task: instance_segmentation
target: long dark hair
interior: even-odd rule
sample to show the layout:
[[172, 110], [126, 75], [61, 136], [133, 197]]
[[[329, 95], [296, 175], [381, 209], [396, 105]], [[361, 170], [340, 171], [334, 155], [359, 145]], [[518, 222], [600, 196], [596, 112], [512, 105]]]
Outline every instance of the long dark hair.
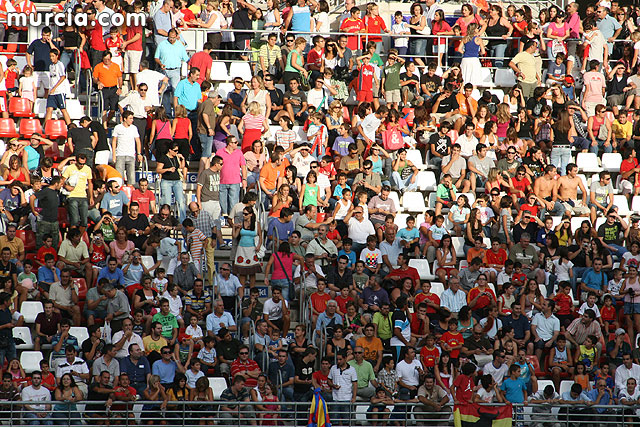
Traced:
[[[249, 228], [245, 228], [245, 229], [254, 230], [256, 229], [256, 216], [254, 210], [251, 208], [245, 207], [243, 210], [244, 213], [248, 213], [250, 217], [250, 221]], [[243, 222], [243, 229], [244, 227], [244, 220]]]
[[289, 255], [291, 254], [290, 244], [289, 243], [285, 241], [280, 243], [277, 251], [284, 254]]
[[186, 401], [188, 398], [186, 392], [187, 392], [186, 383], [184, 388], [181, 388], [179, 384], [181, 380], [187, 381], [186, 375], [181, 373], [176, 373], [171, 388], [174, 392], [175, 397], [178, 398], [178, 394], [181, 390], [182, 391]]

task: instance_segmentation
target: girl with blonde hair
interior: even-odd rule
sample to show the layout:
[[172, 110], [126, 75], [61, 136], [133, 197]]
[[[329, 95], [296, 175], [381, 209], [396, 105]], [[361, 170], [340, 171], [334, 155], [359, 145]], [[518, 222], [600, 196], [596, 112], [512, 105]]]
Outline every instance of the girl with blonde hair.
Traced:
[[474, 85], [481, 85], [481, 74], [482, 66], [478, 57], [486, 53], [483, 40], [478, 34], [478, 24], [472, 22], [467, 28], [467, 35], [462, 39], [462, 43], [464, 46], [464, 51], [461, 63], [461, 70], [464, 83], [470, 83]]
[[238, 126], [238, 132], [243, 133], [242, 146], [242, 152], [245, 153], [251, 149], [253, 142], [261, 138], [263, 134], [269, 130], [269, 124], [264, 114], [263, 114], [259, 103], [255, 101], [248, 104], [247, 113], [242, 118]]

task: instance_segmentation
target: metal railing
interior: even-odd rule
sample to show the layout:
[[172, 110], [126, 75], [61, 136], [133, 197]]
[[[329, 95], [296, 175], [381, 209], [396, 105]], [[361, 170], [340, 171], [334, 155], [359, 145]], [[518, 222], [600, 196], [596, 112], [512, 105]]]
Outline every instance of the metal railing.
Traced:
[[[226, 427], [242, 427], [252, 425], [286, 425], [307, 424], [311, 402], [286, 402], [279, 399], [273, 402], [184, 401], [148, 401], [122, 402], [114, 401], [111, 407], [106, 407], [104, 402], [83, 401], [75, 403], [75, 409], [64, 402], [46, 401], [31, 402], [21, 401], [0, 402], [0, 416], [5, 425], [22, 426], [38, 418], [42, 421], [56, 421], [60, 425], [93, 425], [107, 421], [127, 426], [168, 424], [182, 427], [210, 424]], [[637, 424], [640, 405], [601, 405], [556, 403], [552, 404], [513, 404], [511, 415], [515, 425], [561, 426], [568, 427], [578, 423], [628, 426]], [[338, 426], [366, 425], [379, 421], [386, 426], [393, 422], [402, 427], [418, 425], [453, 425], [453, 407], [450, 403], [436, 410], [414, 399], [407, 401], [396, 400], [393, 405], [386, 405], [377, 412], [372, 411], [372, 405], [368, 402], [326, 402], [326, 407], [332, 424]], [[45, 409], [40, 412], [40, 405], [62, 405], [54, 409]], [[504, 407], [504, 404], [482, 405], [482, 407]], [[24, 409], [25, 404], [37, 406], [35, 410]], [[331, 395], [325, 394], [325, 400]]]

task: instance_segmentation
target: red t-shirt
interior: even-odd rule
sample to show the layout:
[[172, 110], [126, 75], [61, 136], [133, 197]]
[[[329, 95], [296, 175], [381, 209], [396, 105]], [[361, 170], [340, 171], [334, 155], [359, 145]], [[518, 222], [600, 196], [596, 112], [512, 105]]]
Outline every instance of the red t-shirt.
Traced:
[[531, 215], [534, 216], [538, 216], [539, 210], [539, 206], [537, 205], [534, 206], [526, 204], [524, 204], [520, 206], [521, 210], [521, 211], [525, 211], [530, 212]]
[[[473, 310], [481, 309], [488, 306], [492, 303], [496, 303], [496, 297], [494, 293], [491, 289], [487, 287], [483, 292], [489, 293], [491, 296], [484, 295], [479, 298]], [[468, 302], [471, 302], [480, 292], [479, 287], [474, 287], [469, 291], [468, 298]]]
[[[453, 347], [464, 343], [464, 339], [461, 333], [457, 332], [453, 333], [448, 331], [441, 336], [441, 341], [447, 344], [451, 347]], [[460, 353], [460, 349], [456, 349], [451, 351], [450, 355], [452, 359], [457, 359]]]
[[328, 382], [328, 376], [323, 374], [321, 371], [316, 371], [312, 373], [312, 378], [316, 380], [316, 381], [320, 386], [322, 388], [327, 388], [329, 387]]
[[142, 28], [139, 26], [128, 26], [126, 30], [126, 36], [127, 40], [131, 40], [136, 34], [140, 34], [140, 38], [134, 42], [127, 45], [126, 50], [135, 51], [142, 51]]
[[[360, 32], [365, 29], [364, 22], [360, 19], [354, 19], [350, 17], [345, 19], [340, 27], [340, 32], [351, 33], [356, 33]], [[360, 49], [359, 44], [359, 36], [348, 36], [347, 47], [352, 50], [356, 50]]]
[[[56, 383], [54, 373], [50, 372], [46, 375], [42, 374], [42, 385], [50, 391], [52, 392], [54, 391], [56, 387]], [[30, 379], [26, 378], [23, 384], [29, 384], [30, 386], [31, 382]]]
[[201, 51], [194, 54], [190, 59], [189, 64], [191, 68], [198, 68], [200, 71], [200, 76], [197, 80], [199, 84], [202, 84], [206, 77], [207, 71], [212, 69], [212, 59], [210, 55], [202, 51]]
[[334, 163], [328, 163], [326, 167], [321, 167], [319, 168], [319, 172], [325, 175], [330, 179], [336, 176], [337, 172]]
[[338, 305], [339, 309], [342, 313], [346, 313], [346, 305], [349, 301], [353, 301], [353, 299], [350, 295], [345, 298], [341, 296], [343, 295], [336, 295], [335, 300]]
[[357, 91], [372, 92], [373, 88], [373, 79], [375, 71], [374, 67], [370, 64], [362, 64], [359, 70], [361, 72], [359, 73]]
[[52, 247], [47, 247], [43, 246], [38, 249], [38, 251], [36, 257], [39, 262], [44, 265], [46, 263], [45, 262], [44, 258], [46, 254], [51, 254], [54, 256], [54, 260], [57, 262], [58, 257], [57, 256], [57, 251]]
[[340, 234], [337, 230], [337, 229], [332, 230], [334, 231], [328, 231], [327, 234], [327, 238], [333, 241], [334, 240], [341, 240], [341, 238]]
[[425, 345], [420, 352], [421, 362], [425, 368], [431, 368], [435, 367], [436, 362], [440, 355], [440, 350], [436, 347], [428, 349]]
[[318, 52], [315, 48], [312, 48], [309, 52], [307, 56], [307, 64], [310, 65], [314, 65], [318, 67], [318, 68], [322, 66], [322, 60], [324, 53], [324, 49], [322, 49]]
[[321, 293], [316, 292], [310, 295], [311, 301], [313, 309], [320, 313], [325, 312], [327, 301], [331, 300], [331, 296], [326, 293]]
[[559, 293], [553, 298], [556, 304], [557, 310], [557, 314], [562, 315], [568, 315], [572, 313], [573, 309], [573, 301], [570, 296], [563, 293]]
[[[259, 364], [253, 360], [249, 359], [244, 363], [239, 360], [241, 359], [237, 359], [232, 362], [231, 367], [231, 377], [235, 378], [236, 375], [240, 374], [244, 374], [245, 371], [249, 371], [260, 370]], [[248, 388], [252, 388], [257, 386], [257, 379], [245, 376], [246, 381], [244, 385]]]
[[500, 248], [497, 253], [496, 253], [491, 250], [487, 250], [485, 253], [484, 262], [487, 264], [504, 265], [508, 257], [507, 253], [504, 249]]
[[[414, 306], [418, 306], [422, 301], [428, 300], [433, 303], [439, 305], [440, 305], [440, 299], [438, 295], [431, 293], [428, 297], [427, 295], [423, 293], [419, 293], [415, 298]], [[427, 306], [427, 313], [435, 313], [436, 311], [435, 309], [429, 306]]]
[[15, 87], [17, 87], [16, 82], [16, 81], [18, 77], [18, 73], [15, 71], [7, 69], [6, 74], [5, 73], [6, 81], [6, 85], [7, 89], [11, 89]]
[[378, 35], [382, 30], [386, 31], [387, 29], [386, 25], [384, 21], [380, 16], [373, 17], [365, 16], [365, 22], [367, 33], [376, 34], [376, 35], [368, 35], [368, 41], [378, 42], [382, 41], [382, 37]]
[[452, 385], [455, 386], [455, 400], [461, 403], [470, 403], [473, 392], [474, 385], [472, 377], [462, 374], [457, 376]]
[[140, 214], [145, 214], [149, 219], [150, 213], [150, 203], [151, 201], [155, 202], [155, 196], [153, 192], [147, 189], [143, 194], [139, 189], [135, 189], [132, 191], [131, 200], [133, 202], [138, 202], [140, 209]]
[[[636, 158], [628, 159], [623, 160], [620, 166], [620, 172], [621, 176], [624, 173], [634, 169], [635, 168], [637, 168], [639, 164], [637, 159]], [[640, 186], [640, 180], [637, 173], [635, 175], [635, 185], [636, 187]], [[628, 180], [634, 175], [631, 175], [628, 179]]]
[[526, 196], [527, 191], [526, 187], [532, 184], [526, 176], [523, 180], [518, 180], [514, 177], [511, 178], [513, 191], [509, 191], [510, 194], [512, 194], [518, 191], [519, 191], [523, 192]]
[[[126, 398], [128, 398], [127, 394], [123, 391], [114, 391], [115, 401], [122, 401]], [[118, 404], [114, 402], [112, 409], [114, 411], [126, 409], [128, 405], [125, 403]], [[135, 388], [128, 386], [127, 389], [130, 395], [136, 396], [137, 392]], [[133, 402], [129, 402], [129, 405], [133, 405]]]
[[103, 36], [103, 28], [96, 19], [93, 28], [89, 28], [87, 31], [88, 40], [89, 38], [90, 47], [98, 51], [105, 51], [106, 47]]
[[113, 57], [120, 57], [121, 55], [120, 50], [124, 42], [124, 41], [120, 35], [119, 33], [115, 39], [111, 38], [113, 37], [108, 37], [105, 42], [106, 47], [109, 49]]
[[613, 322], [616, 318], [616, 309], [615, 305], [613, 305], [609, 307], [603, 306], [600, 310], [601, 317], [603, 321]]
[[418, 272], [416, 268], [412, 267], [408, 267], [406, 271], [401, 268], [398, 268], [391, 271], [388, 276], [398, 276], [400, 283], [407, 277], [412, 279], [414, 283], [414, 289], [420, 282], [420, 277]]
[[411, 333], [421, 335], [423, 332], [424, 325], [428, 322], [428, 317], [426, 321], [419, 319], [416, 312], [412, 313], [411, 314], [410, 325], [411, 329]]
[[524, 273], [513, 273], [512, 276], [512, 280], [515, 281], [519, 281], [522, 283], [526, 282], [527, 278], [526, 274]]

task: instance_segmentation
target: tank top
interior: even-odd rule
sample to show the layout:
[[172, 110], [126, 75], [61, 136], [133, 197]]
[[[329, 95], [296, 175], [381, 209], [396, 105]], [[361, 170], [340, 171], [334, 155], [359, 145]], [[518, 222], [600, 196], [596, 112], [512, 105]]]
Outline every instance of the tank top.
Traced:
[[171, 140], [172, 139], [171, 132], [171, 126], [170, 122], [163, 122], [159, 120], [155, 120], [156, 128], [156, 139], [167, 139]]
[[254, 101], [260, 103], [260, 111], [263, 116], [266, 112], [266, 97], [268, 93], [266, 90], [262, 89], [257, 92], [256, 94], [254, 90], [249, 90], [247, 94], [247, 106], [250, 102]]
[[188, 130], [190, 123], [190, 119], [185, 117], [181, 117], [183, 118], [177, 118], [177, 122], [175, 131], [174, 136], [175, 139], [188, 139]]
[[[422, 19], [422, 15], [416, 17], [419, 19], [415, 20], [416, 16], [412, 16], [410, 19], [411, 26], [412, 25], [420, 25]], [[416, 35], [419, 34], [417, 30], [413, 28], [410, 28], [410, 32], [412, 35]]]
[[296, 65], [300, 66], [298, 67], [303, 67], [301, 54], [296, 50], [294, 49], [287, 55], [287, 59], [284, 72], [291, 72], [298, 73], [300, 72], [291, 65], [293, 51], [297, 53]]
[[255, 237], [258, 233], [254, 230], [251, 230], [243, 228], [240, 231], [240, 236], [239, 240], [238, 245], [244, 247], [254, 247], [255, 245]]
[[477, 37], [475, 35], [473, 38], [466, 43], [465, 44], [465, 51], [463, 55], [463, 58], [477, 58], [479, 57], [479, 53], [480, 47], [475, 41]]
[[506, 135], [508, 128], [510, 124], [510, 121], [504, 122], [505, 123], [500, 123], [496, 121], [496, 127], [497, 125], [496, 133], [497, 137], [502, 138], [506, 137]]
[[371, 160], [373, 165], [372, 168], [372, 172], [374, 172], [379, 173], [382, 177], [383, 173], [383, 162], [381, 157], [379, 156], [378, 155], [378, 160], [374, 161], [373, 161], [370, 156], [369, 160]]
[[633, 289], [634, 291], [634, 296], [632, 297], [627, 293], [624, 298], [625, 303], [626, 302], [631, 302], [635, 304], [640, 303], [640, 281], [636, 280], [636, 282], [635, 283], [631, 283], [627, 282], [626, 285], [626, 289]]
[[291, 8], [293, 13], [291, 23], [291, 33], [309, 31], [311, 18], [310, 8], [306, 5], [302, 7], [296, 5]]
[[312, 186], [308, 184], [305, 184], [305, 189], [303, 197], [303, 206], [306, 206], [310, 204], [314, 206], [317, 206], [318, 189], [318, 185], [317, 184]]
[[509, 97], [508, 100], [507, 104], [509, 105], [510, 110], [510, 114], [514, 115], [517, 114], [519, 105], [517, 98], [514, 104], [513, 102], [512, 104], [511, 99], [513, 98]]
[[553, 360], [554, 363], [567, 363], [568, 361], [567, 350], [566, 346], [563, 351], [558, 350], [558, 348], [555, 348], [555, 352]]
[[597, 138], [599, 133], [600, 128], [604, 122], [605, 118], [601, 119], [601, 120], [594, 116], [593, 121], [592, 127], [592, 131], [595, 137]]
[[271, 217], [279, 218], [280, 214], [280, 212], [282, 209], [283, 208], [289, 208], [290, 206], [290, 204], [287, 200], [287, 202], [281, 205], [280, 206], [277, 210], [273, 210], [269, 215]]
[[346, 216], [352, 204], [351, 200], [349, 200], [348, 199], [346, 207], [340, 200], [336, 205], [340, 207], [336, 213], [335, 218], [337, 220], [343, 220]]
[[[494, 37], [500, 37], [508, 33], [508, 29], [500, 23], [500, 19], [493, 25], [491, 25], [489, 20], [485, 33], [486, 31], [487, 36]], [[508, 42], [505, 40], [491, 40], [489, 44], [494, 46], [496, 45], [505, 44]]]
[[[293, 271], [293, 258], [292, 254], [287, 254], [279, 252], [273, 255], [277, 258], [273, 265], [272, 280], [286, 279], [291, 276], [291, 272]], [[278, 257], [279, 259], [282, 262], [278, 262]]]

